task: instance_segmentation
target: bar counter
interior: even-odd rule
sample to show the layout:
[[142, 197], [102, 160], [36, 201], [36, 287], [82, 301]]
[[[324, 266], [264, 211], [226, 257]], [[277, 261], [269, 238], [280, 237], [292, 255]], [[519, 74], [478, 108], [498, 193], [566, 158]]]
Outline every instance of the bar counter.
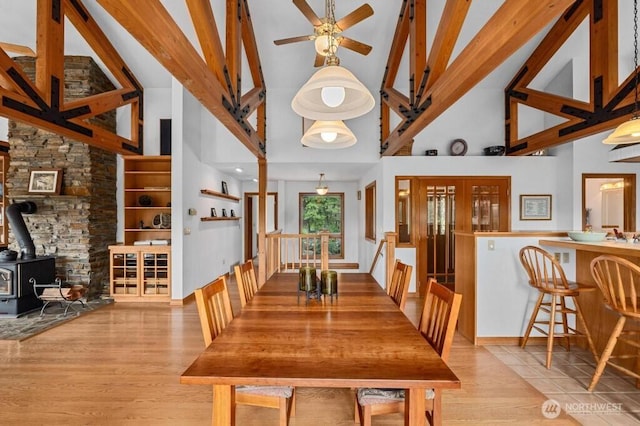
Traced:
[[[575, 280], [583, 284], [597, 286], [591, 274], [590, 264], [593, 259], [603, 254], [614, 255], [628, 260], [640, 266], [640, 243], [608, 240], [600, 242], [578, 242], [568, 239], [548, 240], [544, 239], [539, 241], [540, 246], [550, 251], [555, 251], [549, 248], [559, 248], [575, 250]], [[594, 340], [597, 351], [602, 352], [618, 318], [611, 310], [606, 308], [601, 291], [597, 289], [596, 291], [586, 292], [580, 295], [579, 300], [588, 326]], [[625, 345], [619, 342], [613, 354], [632, 353], [638, 350], [630, 345]], [[585, 347], [584, 342], [579, 341], [579, 346]], [[632, 362], [627, 368], [635, 368]], [[569, 275], [573, 275], [571, 271], [565, 271]]]

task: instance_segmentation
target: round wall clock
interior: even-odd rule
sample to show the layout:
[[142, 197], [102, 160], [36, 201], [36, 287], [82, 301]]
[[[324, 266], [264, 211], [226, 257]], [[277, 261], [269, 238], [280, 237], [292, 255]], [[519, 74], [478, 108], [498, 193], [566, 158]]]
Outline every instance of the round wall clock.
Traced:
[[456, 139], [454, 140], [453, 140], [450, 146], [450, 154], [454, 156], [461, 156], [466, 154], [467, 150], [467, 144], [465, 140], [463, 139]]

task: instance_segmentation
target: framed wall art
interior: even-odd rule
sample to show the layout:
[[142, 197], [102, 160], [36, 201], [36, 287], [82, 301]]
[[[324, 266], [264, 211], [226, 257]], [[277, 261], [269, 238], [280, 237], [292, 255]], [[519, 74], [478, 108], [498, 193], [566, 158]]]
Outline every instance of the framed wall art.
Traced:
[[552, 196], [549, 194], [532, 194], [530, 195], [520, 195], [520, 220], [551, 220], [552, 216]]
[[33, 194], [44, 194], [59, 195], [61, 191], [62, 179], [62, 169], [34, 169], [30, 171], [30, 176], [28, 188], [28, 193]]

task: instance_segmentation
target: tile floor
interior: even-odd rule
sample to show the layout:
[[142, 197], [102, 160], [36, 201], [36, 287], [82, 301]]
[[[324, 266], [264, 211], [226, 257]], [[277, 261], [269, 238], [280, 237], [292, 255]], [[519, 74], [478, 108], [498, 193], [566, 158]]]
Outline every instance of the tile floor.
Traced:
[[591, 380], [595, 367], [595, 361], [589, 352], [573, 347], [569, 353], [560, 347], [554, 348], [552, 366], [548, 371], [545, 366], [546, 347], [542, 345], [528, 345], [524, 350], [518, 346], [488, 346], [484, 347], [550, 399], [556, 400], [560, 407], [582, 424], [590, 426], [609, 425], [640, 425], [640, 389], [636, 388], [632, 379], [628, 376], [619, 375], [612, 368], [607, 368], [593, 392], [588, 392], [587, 387]]

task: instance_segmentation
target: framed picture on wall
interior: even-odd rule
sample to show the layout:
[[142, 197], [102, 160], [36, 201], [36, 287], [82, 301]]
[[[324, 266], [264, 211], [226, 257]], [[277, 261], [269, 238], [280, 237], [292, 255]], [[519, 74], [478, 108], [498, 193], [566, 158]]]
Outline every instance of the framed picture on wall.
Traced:
[[520, 195], [520, 220], [551, 220], [552, 216], [552, 204], [551, 206], [552, 196], [549, 194], [539, 194], [533, 195]]
[[217, 213], [215, 208], [211, 208], [210, 216], [213, 217], [217, 217]]
[[227, 183], [224, 181], [222, 181], [222, 194], [228, 194], [228, 190]]
[[62, 179], [62, 169], [34, 169], [30, 171], [30, 177], [28, 189], [28, 193], [35, 194], [44, 194], [59, 195], [61, 191]]

